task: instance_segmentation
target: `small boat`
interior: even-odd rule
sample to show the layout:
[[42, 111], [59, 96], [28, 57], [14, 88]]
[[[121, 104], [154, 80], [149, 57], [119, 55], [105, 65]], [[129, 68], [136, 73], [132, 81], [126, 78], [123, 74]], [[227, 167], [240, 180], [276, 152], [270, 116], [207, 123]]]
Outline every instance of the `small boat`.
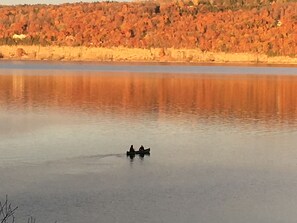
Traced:
[[146, 149], [145, 149], [141, 151], [140, 149], [140, 151], [136, 151], [132, 152], [128, 151], [126, 152], [127, 156], [131, 156], [132, 154], [132, 156], [137, 154], [138, 155], [149, 155], [150, 153], [150, 148]]

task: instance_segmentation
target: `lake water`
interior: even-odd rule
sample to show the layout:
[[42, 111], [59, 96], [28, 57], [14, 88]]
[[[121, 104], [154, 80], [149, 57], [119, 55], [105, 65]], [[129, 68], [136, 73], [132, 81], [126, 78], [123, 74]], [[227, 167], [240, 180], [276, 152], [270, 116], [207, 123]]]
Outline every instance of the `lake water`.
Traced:
[[[295, 223], [297, 218], [297, 67], [207, 66], [103, 64], [0, 62], [0, 199], [4, 201], [6, 193], [13, 205], [18, 206], [16, 222], [26, 222], [27, 216], [35, 216], [36, 222], [107, 223], [113, 222], [128, 223], [140, 222], [153, 223], [179, 223], [183, 222], [216, 223]], [[151, 156], [128, 158], [125, 153], [132, 143], [137, 149], [140, 145], [151, 148]]]

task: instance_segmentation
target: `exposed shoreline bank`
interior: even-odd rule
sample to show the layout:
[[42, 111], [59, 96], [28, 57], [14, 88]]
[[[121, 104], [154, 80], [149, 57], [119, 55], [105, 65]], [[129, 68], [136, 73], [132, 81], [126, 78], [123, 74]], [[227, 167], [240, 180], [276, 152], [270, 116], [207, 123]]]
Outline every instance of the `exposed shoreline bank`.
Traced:
[[297, 58], [285, 56], [280, 56], [270, 57], [264, 54], [240, 53], [205, 52], [198, 49], [192, 49], [156, 48], [148, 49], [134, 48], [116, 47], [110, 48], [88, 47], [51, 46], [36, 46], [17, 45], [13, 46], [0, 46], [0, 56], [1, 60], [30, 60], [69, 61], [94, 61], [103, 62], [107, 61], [122, 62], [158, 62], [191, 63], [234, 63], [257, 64], [297, 64]]

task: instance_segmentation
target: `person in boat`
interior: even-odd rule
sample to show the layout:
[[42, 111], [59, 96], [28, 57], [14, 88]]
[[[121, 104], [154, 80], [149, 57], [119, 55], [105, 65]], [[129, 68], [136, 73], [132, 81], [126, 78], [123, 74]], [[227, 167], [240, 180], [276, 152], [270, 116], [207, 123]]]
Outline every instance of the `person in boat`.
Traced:
[[130, 151], [132, 153], [136, 152], [135, 151], [133, 147], [133, 145], [131, 145], [130, 148], [129, 152]]
[[144, 150], [144, 148], [142, 144], [139, 149], [140, 152], [143, 152]]

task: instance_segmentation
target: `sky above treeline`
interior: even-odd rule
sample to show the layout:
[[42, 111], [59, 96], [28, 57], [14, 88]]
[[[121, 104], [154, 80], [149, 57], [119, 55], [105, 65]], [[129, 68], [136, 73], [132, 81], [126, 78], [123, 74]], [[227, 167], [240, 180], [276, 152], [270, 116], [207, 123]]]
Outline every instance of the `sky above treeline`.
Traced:
[[[28, 4], [59, 4], [66, 3], [83, 2], [96, 2], [99, 0], [50, 0], [52, 1], [46, 0], [0, 0], [0, 5], [11, 5]], [[124, 0], [118, 0], [121, 1], [126, 1]]]

